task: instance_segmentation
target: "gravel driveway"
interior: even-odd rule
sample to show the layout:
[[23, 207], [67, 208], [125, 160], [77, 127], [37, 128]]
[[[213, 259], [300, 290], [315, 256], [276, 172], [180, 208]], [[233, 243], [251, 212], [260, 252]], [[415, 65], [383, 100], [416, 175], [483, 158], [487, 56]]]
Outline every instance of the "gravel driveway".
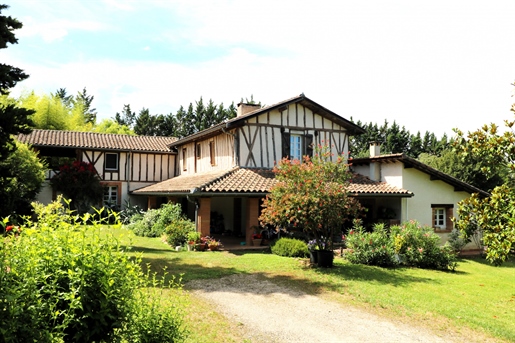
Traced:
[[280, 286], [252, 275], [234, 275], [213, 280], [196, 280], [186, 284], [192, 293], [216, 305], [215, 310], [236, 323], [240, 323], [245, 329], [245, 338], [252, 342], [454, 342], [451, 338], [439, 337], [423, 329], [394, 322], [352, 307], [345, 307], [314, 296]]

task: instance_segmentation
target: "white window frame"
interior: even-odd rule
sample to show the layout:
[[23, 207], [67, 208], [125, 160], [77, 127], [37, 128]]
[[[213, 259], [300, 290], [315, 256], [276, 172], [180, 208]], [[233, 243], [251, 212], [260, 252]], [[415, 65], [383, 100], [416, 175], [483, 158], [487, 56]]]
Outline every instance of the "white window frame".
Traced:
[[[119, 154], [117, 153], [105, 153], [105, 160], [104, 165], [105, 165], [104, 169], [108, 171], [115, 171], [119, 170]], [[107, 164], [107, 157], [108, 155], [112, 155], [116, 156], [116, 167], [114, 168], [108, 167]]]
[[433, 220], [434, 224], [435, 227], [441, 229], [446, 229], [446, 213], [447, 209], [443, 207], [436, 207], [432, 210], [434, 210], [434, 216]]
[[104, 206], [109, 205], [108, 207], [115, 206], [117, 206], [119, 201], [118, 196], [119, 185], [106, 185], [105, 187], [104, 185], [103, 204]]

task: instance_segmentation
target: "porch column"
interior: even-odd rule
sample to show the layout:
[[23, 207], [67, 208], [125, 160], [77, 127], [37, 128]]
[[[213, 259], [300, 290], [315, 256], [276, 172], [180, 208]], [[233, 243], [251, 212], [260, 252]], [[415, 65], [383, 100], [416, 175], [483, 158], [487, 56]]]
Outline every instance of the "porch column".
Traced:
[[198, 223], [197, 231], [201, 233], [201, 236], [210, 236], [210, 222], [211, 202], [211, 198], [199, 198], [199, 207], [197, 216], [197, 225]]
[[250, 228], [253, 226], [259, 226], [258, 215], [259, 217], [259, 198], [247, 198], [246, 219], [246, 228], [245, 226], [246, 234], [246, 245], [251, 247], [252, 243], [252, 235], [254, 230]]

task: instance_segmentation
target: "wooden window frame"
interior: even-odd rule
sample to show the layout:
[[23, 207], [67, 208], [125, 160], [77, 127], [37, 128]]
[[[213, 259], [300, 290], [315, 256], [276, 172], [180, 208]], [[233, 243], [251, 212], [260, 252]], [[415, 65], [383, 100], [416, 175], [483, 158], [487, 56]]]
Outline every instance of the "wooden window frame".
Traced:
[[210, 161], [212, 167], [216, 165], [216, 155], [215, 146], [215, 142], [216, 141], [213, 140], [209, 141]]
[[187, 148], [183, 148], [182, 151], [182, 159], [183, 167], [183, 171], [187, 171]]
[[[115, 188], [116, 186], [116, 206], [120, 207], [121, 205], [121, 194], [122, 186], [121, 182], [102, 182], [101, 184], [103, 188]], [[105, 206], [105, 192], [103, 195], [102, 202], [102, 206]]]
[[201, 159], [201, 145], [200, 143], [196, 143], [196, 157], [197, 159]]
[[306, 134], [306, 133], [293, 130], [289, 132], [282, 131], [282, 158], [287, 157], [291, 159], [291, 135], [296, 135], [301, 136], [301, 162], [304, 155], [310, 156], [308, 157], [313, 157], [313, 134]]
[[[453, 216], [453, 212], [454, 204], [431, 204], [432, 212], [432, 216], [431, 218], [432, 226], [436, 232], [451, 232], [453, 228], [453, 222], [452, 220]], [[444, 219], [443, 217], [444, 225], [436, 225], [436, 217], [437, 211], [443, 211]]]

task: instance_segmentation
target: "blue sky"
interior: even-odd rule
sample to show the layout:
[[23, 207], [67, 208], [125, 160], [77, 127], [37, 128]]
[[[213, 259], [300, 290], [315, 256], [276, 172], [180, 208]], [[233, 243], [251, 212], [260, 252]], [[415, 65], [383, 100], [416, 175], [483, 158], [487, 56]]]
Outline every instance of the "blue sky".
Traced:
[[111, 118], [128, 103], [135, 112], [145, 107], [153, 114], [176, 112], [180, 105], [186, 106], [202, 97], [226, 105], [252, 95], [264, 104], [272, 104], [302, 93], [345, 118], [379, 123], [396, 121], [413, 133], [429, 131], [453, 135], [452, 128], [457, 127], [465, 131], [477, 129], [483, 124], [512, 118], [511, 108], [515, 76], [515, 1], [509, 1], [312, 1], [206, 1], [19, 0], [5, 2], [11, 7], [1, 14], [16, 17], [24, 24], [23, 29], [15, 31], [20, 42], [0, 51], [0, 60], [25, 70], [31, 77], [12, 90], [14, 97], [27, 90], [49, 93], [63, 87], [73, 94], [85, 87], [95, 98], [93, 103], [101, 118]]

